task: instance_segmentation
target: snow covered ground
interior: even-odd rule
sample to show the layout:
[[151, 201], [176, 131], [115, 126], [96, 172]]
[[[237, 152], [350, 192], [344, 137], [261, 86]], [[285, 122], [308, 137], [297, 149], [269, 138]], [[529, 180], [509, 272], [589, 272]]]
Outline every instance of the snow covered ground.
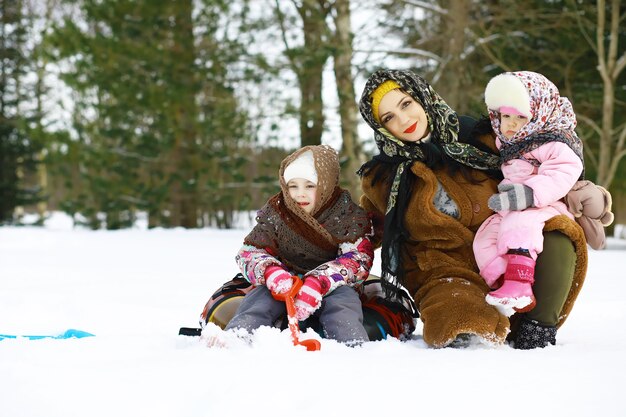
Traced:
[[0, 334], [55, 334], [72, 327], [94, 333], [96, 337], [66, 340], [0, 340], [0, 417], [159, 416], [459, 416], [626, 416], [626, 404], [621, 397], [626, 366], [626, 240], [611, 239], [608, 251], [591, 251], [587, 280], [572, 314], [559, 333], [557, 346], [529, 351], [517, 351], [507, 346], [492, 348], [480, 345], [462, 349], [428, 349], [419, 337], [407, 343], [391, 340], [368, 343], [359, 348], [349, 348], [324, 339], [320, 352], [307, 352], [291, 345], [288, 333], [270, 329], [257, 333], [254, 348], [240, 346], [227, 350], [206, 348], [196, 339], [176, 335], [180, 326], [194, 327], [206, 300], [219, 285], [237, 273], [234, 256], [248, 230], [153, 230], [91, 231], [71, 228], [67, 218], [56, 216], [43, 227], [0, 227]]

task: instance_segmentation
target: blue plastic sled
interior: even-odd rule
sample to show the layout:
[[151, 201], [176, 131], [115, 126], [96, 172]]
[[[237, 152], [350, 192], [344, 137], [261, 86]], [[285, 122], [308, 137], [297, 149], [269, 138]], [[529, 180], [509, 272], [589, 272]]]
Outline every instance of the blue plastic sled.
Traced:
[[78, 338], [91, 337], [96, 335], [84, 331], [73, 329], [69, 329], [64, 332], [60, 334], [56, 335], [12, 335], [0, 334], [0, 340], [7, 339], [25, 338], [30, 340], [51, 339], [63, 339]]

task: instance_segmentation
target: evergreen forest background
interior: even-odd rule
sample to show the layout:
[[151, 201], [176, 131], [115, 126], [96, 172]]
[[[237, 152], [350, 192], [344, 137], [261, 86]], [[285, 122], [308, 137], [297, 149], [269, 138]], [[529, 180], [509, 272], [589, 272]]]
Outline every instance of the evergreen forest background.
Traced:
[[370, 129], [364, 126], [356, 106], [366, 77], [380, 67], [411, 68], [423, 75], [458, 113], [477, 117], [485, 113], [482, 94], [488, 79], [504, 71], [523, 69], [543, 73], [572, 101], [579, 122], [577, 131], [585, 143], [586, 177], [612, 191], [617, 224], [626, 222], [626, 1], [396, 0], [0, 0], [0, 224], [21, 224], [26, 213], [35, 213], [40, 223], [51, 210], [62, 210], [93, 229], [118, 229], [132, 226], [140, 214], [147, 215], [149, 227], [233, 227], [239, 213], [257, 209], [278, 189], [276, 176], [281, 159], [298, 146], [327, 143], [341, 151], [343, 185], [359, 197], [356, 169], [376, 151]]

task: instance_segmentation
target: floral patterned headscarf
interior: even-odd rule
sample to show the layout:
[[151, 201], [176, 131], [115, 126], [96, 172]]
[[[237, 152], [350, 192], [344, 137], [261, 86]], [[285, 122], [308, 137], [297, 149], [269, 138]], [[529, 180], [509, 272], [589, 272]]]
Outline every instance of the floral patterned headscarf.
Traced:
[[559, 141], [567, 144], [583, 160], [583, 144], [574, 131], [577, 124], [577, 120], [570, 101], [565, 97], [560, 96], [558, 88], [549, 80], [541, 74], [529, 71], [518, 71], [505, 73], [518, 78], [528, 92], [530, 109], [532, 116], [527, 124], [522, 127], [511, 139], [507, 139], [500, 131], [500, 112], [496, 109], [489, 109], [489, 115], [492, 126], [501, 144], [500, 150], [502, 162], [517, 158], [522, 154], [529, 152], [550, 141]]

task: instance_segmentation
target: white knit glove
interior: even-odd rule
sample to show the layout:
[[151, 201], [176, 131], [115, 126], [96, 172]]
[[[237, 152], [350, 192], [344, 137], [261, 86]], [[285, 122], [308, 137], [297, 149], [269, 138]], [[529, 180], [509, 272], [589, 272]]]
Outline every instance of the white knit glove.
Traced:
[[529, 187], [523, 184], [499, 184], [497, 189], [501, 192], [491, 196], [488, 201], [488, 206], [493, 210], [497, 212], [501, 211], [518, 210], [523, 210], [529, 207], [534, 207], [534, 197], [532, 188]]

